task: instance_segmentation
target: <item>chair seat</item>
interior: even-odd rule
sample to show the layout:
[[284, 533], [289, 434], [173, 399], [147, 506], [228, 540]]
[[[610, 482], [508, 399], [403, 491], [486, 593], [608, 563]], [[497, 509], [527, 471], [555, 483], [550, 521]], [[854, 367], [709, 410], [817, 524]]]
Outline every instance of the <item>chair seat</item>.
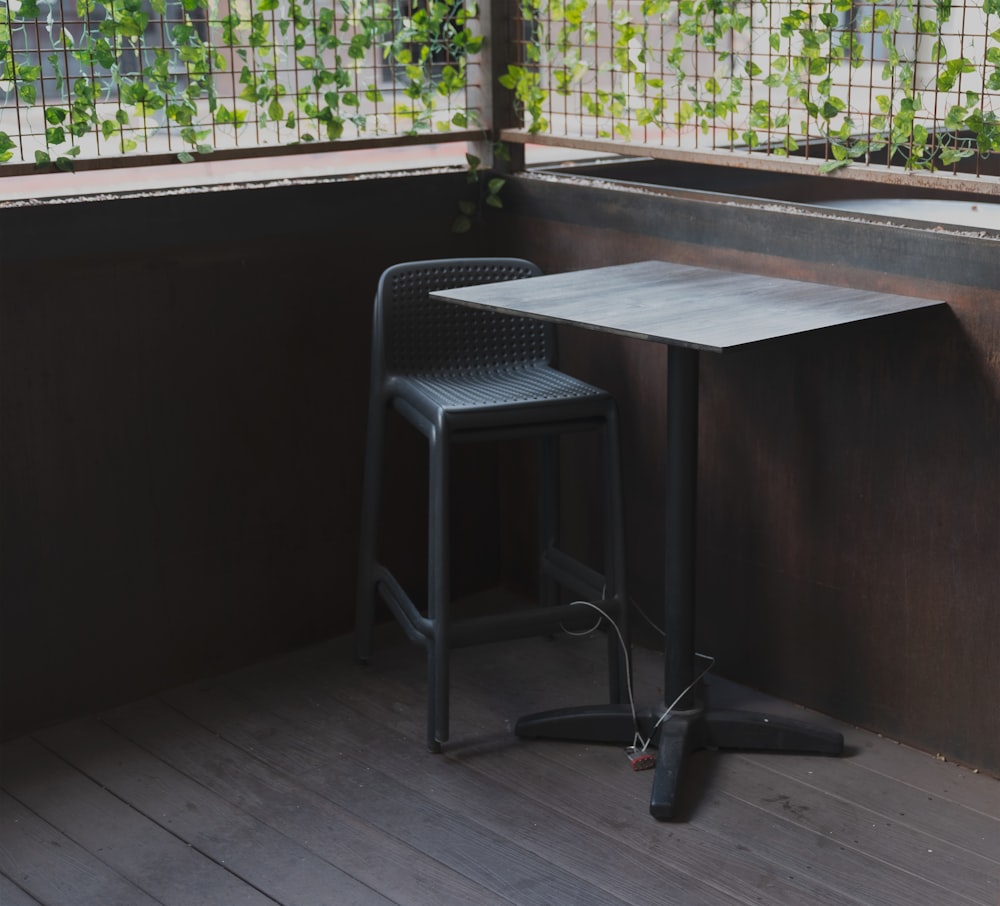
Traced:
[[519, 411], [536, 406], [550, 416], [552, 407], [565, 405], [572, 408], [576, 402], [603, 403], [611, 398], [607, 392], [543, 364], [516, 368], [453, 370], [424, 374], [397, 375], [392, 378], [392, 391], [429, 416], [435, 411], [449, 411], [466, 409], [497, 410], [513, 407]]

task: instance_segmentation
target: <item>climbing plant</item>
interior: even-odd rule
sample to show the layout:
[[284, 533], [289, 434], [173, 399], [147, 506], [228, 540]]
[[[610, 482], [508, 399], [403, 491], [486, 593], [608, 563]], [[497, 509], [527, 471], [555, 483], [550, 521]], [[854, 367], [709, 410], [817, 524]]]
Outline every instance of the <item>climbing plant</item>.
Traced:
[[911, 170], [953, 166], [966, 157], [987, 156], [1000, 148], [1000, 0], [978, 0], [955, 17], [951, 0], [823, 0], [819, 2], [749, 0], [519, 0], [528, 35], [521, 61], [511, 64], [500, 80], [513, 94], [529, 134], [573, 134], [640, 145], [673, 142], [679, 146], [766, 152], [777, 155], [821, 153], [827, 172], [856, 161], [900, 163]]
[[[1000, 0], [975, 0], [960, 9], [947, 0], [518, 0], [523, 26], [520, 56], [499, 79], [521, 110], [528, 133], [587, 136], [637, 145], [663, 143], [784, 155], [820, 154], [828, 171], [856, 162], [893, 161], [915, 170], [947, 167], [1000, 150]], [[475, 0], [0, 0], [0, 160], [72, 169], [75, 157], [168, 151], [186, 162], [217, 149], [251, 145], [327, 142], [354, 137], [418, 134], [483, 128], [467, 99], [470, 60], [482, 49]], [[476, 164], [469, 169], [476, 186], [492, 185]], [[486, 204], [499, 203], [497, 192], [485, 192]]]
[[465, 104], [469, 58], [478, 52], [484, 39], [476, 33], [475, 0], [416, 0], [412, 3], [365, 0], [61, 0], [0, 0], [0, 162], [33, 158], [36, 165], [72, 169], [74, 157], [168, 150], [187, 162], [197, 154], [241, 144], [306, 143], [355, 136], [421, 133], [474, 127], [477, 114]]

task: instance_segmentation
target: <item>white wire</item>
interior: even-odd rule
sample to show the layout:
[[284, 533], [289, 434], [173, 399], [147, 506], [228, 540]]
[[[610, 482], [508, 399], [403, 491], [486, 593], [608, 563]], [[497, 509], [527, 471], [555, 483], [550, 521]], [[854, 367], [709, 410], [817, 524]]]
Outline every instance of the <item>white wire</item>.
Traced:
[[[629, 651], [620, 628], [607, 612], [595, 603], [583, 599], [571, 602], [570, 606], [583, 605], [590, 607], [598, 612], [602, 618], [608, 621], [614, 629], [624, 655], [626, 672], [626, 683], [630, 708], [635, 728], [635, 734], [631, 750], [645, 752], [651, 743], [656, 729], [665, 721], [669, 719], [675, 707], [691, 690], [695, 688], [714, 666], [715, 657], [697, 652], [695, 656], [708, 661], [707, 665], [662, 713], [653, 726], [653, 731], [648, 739], [644, 738], [639, 731], [637, 714], [633, 692]], [[653, 628], [665, 636], [665, 632], [656, 625], [634, 601], [630, 599], [631, 603]], [[572, 632], [563, 628], [563, 631], [570, 635], [587, 635], [597, 629], [598, 623], [594, 628], [585, 632]]]
[[[594, 625], [588, 629], [578, 631], [570, 630], [560, 623], [560, 629], [567, 635], [574, 637], [585, 637], [590, 635], [597, 631], [601, 624], [603, 617], [599, 616], [597, 621]], [[577, 602], [572, 602], [573, 604], [580, 603], [584, 603], [589, 604], [590, 602], [579, 601]]]
[[614, 619], [603, 609], [593, 602], [582, 600], [572, 601], [570, 606], [583, 605], [590, 607], [598, 612], [602, 618], [608, 621], [615, 631], [624, 656], [625, 666], [626, 685], [631, 713], [636, 730], [633, 742], [633, 747], [637, 746], [638, 742], [643, 741], [638, 729], [638, 721], [632, 685], [630, 657], [630, 653], [621, 630]]
[[702, 654], [696, 652], [694, 656], [709, 660], [708, 665], [698, 675], [674, 700], [664, 711], [653, 726], [653, 732], [648, 740], [643, 741], [642, 751], [646, 750], [650, 744], [656, 729], [665, 721], [669, 719], [674, 709], [677, 705], [692, 689], [696, 687], [712, 668], [715, 662], [715, 658], [711, 656]]

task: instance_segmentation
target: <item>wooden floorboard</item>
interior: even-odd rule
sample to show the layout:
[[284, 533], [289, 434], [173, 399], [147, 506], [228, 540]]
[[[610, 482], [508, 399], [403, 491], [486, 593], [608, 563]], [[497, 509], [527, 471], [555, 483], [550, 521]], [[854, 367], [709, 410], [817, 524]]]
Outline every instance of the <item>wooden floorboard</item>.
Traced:
[[12, 890], [20, 891], [28, 903], [36, 902], [58, 906], [71, 906], [75, 903], [105, 903], [109, 906], [154, 906], [157, 902], [84, 847], [56, 829], [6, 793], [0, 793], [0, 871], [5, 882], [5, 896], [11, 896], [14, 903]]
[[[303, 785], [298, 774], [290, 771], [291, 765], [273, 766], [263, 759], [255, 743], [247, 752], [163, 702], [150, 700], [108, 715], [106, 719], [119, 732], [172, 765], [200, 784], [313, 852], [335, 863], [337, 867], [397, 902], [403, 902], [416, 891], [430, 891], [442, 906], [455, 906], [484, 901], [485, 889], [442, 865], [424, 860], [421, 853], [392, 834], [380, 830], [367, 819], [363, 805], [358, 815]], [[219, 705], [207, 719], [221, 727], [227, 721], [224, 705]], [[199, 695], [199, 705], [191, 710], [200, 715], [207, 700]]]
[[[256, 683], [260, 697], [249, 702], [247, 712], [239, 713], [240, 698], [229, 698], [225, 689], [202, 690], [196, 697], [179, 692], [170, 701], [227, 739], [271, 763], [291, 764], [302, 785], [366, 818], [373, 825], [399, 837], [427, 858], [438, 861], [477, 881], [499, 901], [542, 904], [555, 902], [562, 895], [577, 903], [619, 902], [573, 875], [547, 862], [518, 841], [492, 832], [479, 821], [483, 800], [454, 809], [439, 803], [438, 779], [447, 762], [413, 749], [412, 740], [403, 740], [407, 754], [400, 763], [398, 742], [377, 723], [344, 710], [332, 715], [308, 702], [284, 704], [291, 695], [286, 685], [277, 681], [266, 688]], [[271, 709], [260, 703], [270, 699]], [[415, 755], [423, 760], [414, 766]]]
[[[192, 849], [243, 882], [282, 904], [323, 903], [335, 892], [336, 903], [348, 906], [380, 902], [374, 891], [259, 818], [253, 816], [164, 761], [157, 753], [146, 751], [102, 723], [84, 720], [40, 734], [40, 739], [50, 749], [151, 822], [155, 821]], [[208, 903], [230, 902], [231, 892], [204, 892]], [[264, 897], [253, 897], [244, 889], [245, 902], [265, 902]], [[193, 893], [185, 890], [184, 903], [199, 902]], [[204, 881], [200, 877], [191, 881], [202, 892]]]
[[[446, 906], [677, 903], [685, 906], [768, 903], [826, 906], [1000, 906], [1000, 782], [814, 714], [807, 717], [844, 731], [849, 753], [843, 758], [747, 753], [699, 753], [689, 761], [684, 822], [658, 823], [647, 814], [651, 774], [631, 771], [621, 747], [515, 739], [512, 720], [529, 711], [604, 700], [604, 639], [534, 639], [461, 650], [454, 655], [452, 737], [441, 756], [425, 751], [424, 656], [391, 626], [382, 628], [371, 666], [356, 665], [346, 638], [7, 743], [0, 754], [0, 902], [5, 906], [109, 906], [273, 904]], [[799, 708], [714, 679], [709, 694], [730, 704], [805, 716]], [[658, 699], [661, 663], [655, 652], [636, 652], [636, 696], [641, 705]]]
[[33, 898], [10, 880], [5, 875], [0, 875], [0, 903], [4, 906], [38, 906], [39, 901]]

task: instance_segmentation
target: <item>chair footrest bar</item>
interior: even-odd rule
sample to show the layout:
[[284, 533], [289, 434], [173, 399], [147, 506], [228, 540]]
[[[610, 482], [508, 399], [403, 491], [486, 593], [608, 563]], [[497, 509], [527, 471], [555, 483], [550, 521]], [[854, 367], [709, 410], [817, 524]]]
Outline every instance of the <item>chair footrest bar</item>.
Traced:
[[[451, 625], [448, 643], [453, 648], [547, 633], [564, 629], [579, 631], [594, 625], [596, 615], [591, 609], [573, 605], [561, 605], [553, 607], [528, 607], [518, 610], [454, 620]], [[424, 643], [432, 634], [432, 621], [419, 612], [409, 596], [389, 570], [380, 564], [374, 570], [376, 590], [399, 622], [408, 638], [415, 642]], [[611, 618], [616, 618], [622, 610], [620, 602], [610, 600], [602, 602], [602, 608]]]
[[406, 592], [388, 569], [378, 563], [374, 570], [375, 584], [376, 590], [400, 624], [411, 641], [422, 643], [432, 634], [432, 623], [428, 618], [421, 614]]
[[596, 603], [602, 601], [611, 591], [607, 586], [606, 576], [586, 566], [571, 556], [555, 548], [550, 548], [543, 553], [541, 560], [541, 567], [545, 575], [562, 586], [571, 590], [579, 596]]
[[[575, 631], [582, 631], [594, 626], [597, 616], [591, 609], [572, 605], [562, 605], [553, 607], [539, 607], [463, 619], [453, 620], [448, 641], [452, 647], [462, 647], [483, 643], [544, 634], [564, 629]], [[608, 615], [615, 618], [620, 610], [618, 602], [605, 602]]]

